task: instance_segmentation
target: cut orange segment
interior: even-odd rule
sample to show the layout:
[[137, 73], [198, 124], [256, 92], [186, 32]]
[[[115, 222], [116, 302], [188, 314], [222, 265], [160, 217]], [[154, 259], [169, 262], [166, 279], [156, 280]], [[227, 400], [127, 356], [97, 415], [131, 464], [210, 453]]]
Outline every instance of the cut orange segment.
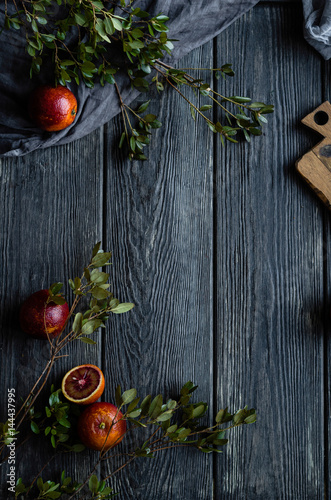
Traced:
[[73, 368], [68, 372], [67, 372], [62, 381], [62, 390], [63, 394], [69, 401], [83, 405], [87, 405], [96, 401], [102, 394], [104, 390], [105, 382], [104, 376], [101, 370], [97, 366], [90, 364], [83, 364], [85, 365], [80, 365]]

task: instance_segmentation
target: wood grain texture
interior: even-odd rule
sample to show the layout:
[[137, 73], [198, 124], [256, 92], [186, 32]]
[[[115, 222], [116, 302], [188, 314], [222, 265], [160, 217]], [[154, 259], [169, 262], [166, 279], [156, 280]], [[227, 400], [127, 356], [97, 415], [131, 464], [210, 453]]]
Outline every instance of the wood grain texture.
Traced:
[[[331, 221], [329, 212], [325, 208], [324, 221], [324, 237], [323, 241], [324, 259], [324, 280], [325, 298], [324, 303], [323, 314], [325, 332], [324, 345], [324, 414], [325, 436], [325, 459], [326, 461], [325, 476], [326, 498], [330, 498], [331, 492], [331, 382], [330, 378], [331, 370], [331, 268], [330, 264], [331, 246]], [[330, 63], [325, 61], [323, 64], [323, 99], [331, 101], [331, 91], [330, 86], [331, 70]]]
[[[101, 238], [100, 187], [102, 180], [102, 151], [100, 147], [100, 132], [96, 131], [88, 137], [68, 146], [40, 151], [18, 159], [0, 159], [0, 194], [2, 231], [0, 236], [1, 260], [3, 264], [1, 268], [0, 314], [1, 318], [1, 384], [3, 395], [0, 421], [5, 421], [7, 409], [6, 398], [7, 388], [15, 387], [18, 407], [21, 398], [25, 398], [48, 360], [49, 352], [47, 343], [28, 338], [20, 331], [18, 323], [18, 309], [23, 300], [32, 293], [43, 288], [47, 288], [56, 281], [66, 281], [64, 290], [68, 293], [67, 278], [81, 274], [83, 267], [90, 258], [92, 248], [96, 241]], [[17, 450], [16, 477], [22, 477], [27, 482], [40, 470], [52, 452], [51, 443], [43, 444], [43, 437], [34, 436], [35, 446], [28, 444]], [[57, 362], [47, 385], [47, 394], [52, 382], [58, 388], [64, 375], [69, 368], [87, 361], [98, 364], [101, 353], [84, 344], [68, 347], [69, 357]], [[50, 474], [55, 470], [59, 478], [63, 469], [70, 470], [71, 457], [62, 457], [53, 462]], [[86, 454], [72, 471], [73, 476], [82, 478], [82, 470], [88, 470], [90, 460]], [[2, 467], [2, 498], [7, 498], [8, 492], [4, 480], [7, 469]], [[23, 429], [22, 433], [27, 435], [29, 429]]]
[[[210, 416], [227, 404], [233, 410], [246, 404], [258, 410], [257, 424], [233, 431], [222, 456], [211, 456], [180, 449], [161, 454], [153, 460], [138, 459], [111, 483], [123, 500], [327, 500], [330, 493], [330, 378], [331, 340], [330, 329], [331, 277], [328, 255], [330, 248], [330, 220], [327, 210], [294, 169], [295, 161], [317, 144], [319, 137], [301, 125], [300, 120], [329, 96], [330, 68], [304, 40], [297, 2], [261, 3], [210, 43], [186, 56], [180, 66], [213, 67], [232, 61], [237, 76], [218, 83], [228, 94], [247, 95], [275, 104], [276, 110], [262, 137], [245, 144], [220, 146], [207, 127], [192, 121], [187, 104], [172, 91], [152, 96], [150, 111], [158, 114], [164, 126], [153, 137], [146, 163], [128, 162], [116, 148], [123, 128], [119, 117], [91, 135], [68, 146], [39, 151], [18, 159], [0, 160], [0, 244], [1, 388], [16, 387], [18, 396], [24, 396], [47, 359], [47, 348], [23, 336], [17, 325], [18, 306], [31, 292], [80, 273], [95, 242], [103, 239], [103, 248], [113, 250], [112, 282], [115, 295], [137, 306], [127, 315], [111, 317], [98, 349], [81, 344], [70, 349], [70, 361], [64, 358], [54, 369], [52, 381], [58, 386], [66, 370], [85, 361], [101, 365], [106, 377], [104, 400], [113, 402], [117, 383], [125, 389], [135, 386], [140, 395], [163, 393], [173, 398], [189, 378], [199, 385], [195, 400], [210, 401]], [[50, 470], [59, 474], [64, 469], [80, 481], [88, 474], [97, 454], [86, 451], [77, 458], [56, 457]], [[17, 475], [29, 479], [50, 455], [50, 449], [26, 447], [18, 452]], [[7, 500], [6, 467], [2, 467], [2, 498]], [[144, 442], [144, 436], [128, 438], [132, 445]], [[6, 402], [3, 398], [0, 421], [6, 420]], [[101, 473], [108, 474], [112, 468], [104, 466]]]
[[[121, 298], [125, 297], [137, 305], [133, 312], [120, 318], [120, 324], [105, 346], [104, 369], [114, 384], [109, 396], [114, 397], [114, 390], [117, 383], [126, 388], [134, 385], [142, 395], [164, 393], [170, 396], [177, 396], [182, 385], [190, 379], [199, 385], [196, 400], [210, 401], [212, 397], [213, 368], [211, 363], [212, 337], [212, 250], [213, 238], [212, 183], [213, 160], [212, 135], [207, 127], [193, 122], [188, 105], [172, 90], [168, 88], [160, 98], [154, 94], [150, 112], [157, 114], [164, 127], [155, 134], [148, 152], [149, 160], [145, 164], [125, 161], [113, 149], [108, 161], [107, 180], [107, 217], [105, 231], [116, 261], [115, 288], [121, 290]], [[165, 500], [179, 498], [187, 500], [212, 498], [212, 457], [181, 449], [161, 453], [152, 461], [137, 460], [118, 481], [117, 485], [123, 499]], [[212, 42], [181, 61], [183, 67], [212, 67]], [[122, 125], [119, 119], [109, 125], [107, 137], [107, 151], [118, 141]], [[140, 436], [138, 443], [145, 440]]]
[[[218, 402], [237, 408], [245, 403], [258, 409], [257, 425], [235, 432], [226, 453], [226, 460], [218, 459], [215, 499], [324, 499], [323, 380], [323, 329], [320, 316], [323, 298], [323, 213], [293, 169], [295, 160], [309, 148], [299, 121], [313, 106], [321, 103], [320, 58], [304, 44], [301, 35], [301, 20], [295, 6], [281, 7], [258, 6], [218, 38], [219, 65], [225, 59], [236, 61], [238, 87], [234, 83], [229, 92], [238, 95], [254, 95], [257, 100], [274, 103], [276, 110], [261, 140], [254, 140], [251, 146], [229, 147], [218, 152], [217, 189], [217, 260], [216, 287], [219, 291], [216, 310], [218, 375], [217, 380]], [[256, 32], [264, 43], [256, 43]]]

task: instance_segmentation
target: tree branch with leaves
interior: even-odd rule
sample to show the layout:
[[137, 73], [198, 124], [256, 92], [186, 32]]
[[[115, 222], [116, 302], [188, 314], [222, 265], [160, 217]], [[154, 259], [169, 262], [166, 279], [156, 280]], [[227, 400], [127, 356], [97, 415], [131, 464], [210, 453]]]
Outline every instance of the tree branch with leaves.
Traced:
[[[14, 9], [6, 9], [3, 29], [24, 30], [26, 49], [31, 58], [30, 78], [41, 73], [45, 59], [53, 61], [54, 83], [65, 86], [73, 81], [91, 88], [97, 83], [103, 86], [107, 84], [115, 85], [119, 100], [124, 129], [119, 142], [120, 147], [126, 146], [130, 159], [146, 160], [145, 147], [149, 144], [152, 131], [163, 125], [153, 113], [143, 114], [149, 105], [148, 100], [136, 110], [125, 104], [115, 77], [120, 73], [132, 87], [142, 93], [147, 93], [154, 85], [159, 93], [164, 91], [166, 86], [175, 91], [185, 101], [194, 121], [199, 117], [219, 137], [223, 145], [225, 141], [238, 142], [235, 136], [240, 135], [249, 142], [252, 136], [261, 135], [263, 126], [268, 122], [265, 115], [273, 112], [273, 106], [262, 102], [254, 102], [247, 96], [226, 96], [213, 89], [212, 81], [220, 77], [235, 76], [231, 64], [225, 64], [219, 68], [198, 68], [176, 69], [165, 63], [164, 58], [171, 55], [175, 40], [168, 37], [168, 17], [162, 14], [154, 16], [134, 5], [132, 0], [106, 1], [91, 0], [7, 0]], [[214, 108], [221, 112], [215, 121], [205, 113]], [[207, 80], [196, 76], [197, 71], [207, 73]], [[61, 17], [56, 13], [61, 6]], [[206, 104], [200, 103], [200, 99], [206, 99]], [[186, 89], [192, 91], [188, 96]]]

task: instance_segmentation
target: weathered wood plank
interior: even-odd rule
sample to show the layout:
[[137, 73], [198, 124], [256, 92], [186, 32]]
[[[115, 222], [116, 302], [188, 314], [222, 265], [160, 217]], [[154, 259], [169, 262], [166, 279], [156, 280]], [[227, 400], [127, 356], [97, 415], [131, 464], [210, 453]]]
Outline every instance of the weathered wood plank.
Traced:
[[302, 21], [295, 5], [281, 6], [258, 6], [218, 37], [217, 44], [220, 64], [225, 58], [236, 63], [238, 85], [233, 84], [233, 93], [239, 95], [254, 94], [255, 99], [275, 103], [276, 111], [262, 139], [254, 141], [250, 148], [245, 144], [220, 150], [217, 177], [217, 291], [217, 324], [218, 403], [239, 407], [246, 403], [257, 408], [258, 420], [255, 425], [233, 434], [226, 458], [218, 460], [216, 499], [324, 499], [323, 393], [323, 333], [318, 311], [323, 300], [323, 213], [317, 201], [295, 172], [293, 163], [312, 145], [300, 123], [301, 117], [322, 102], [321, 87], [321, 64], [319, 56], [305, 44], [302, 35]]
[[[3, 389], [1, 421], [6, 420], [7, 405], [5, 400], [8, 388], [12, 387], [16, 389], [17, 407], [21, 398], [25, 398], [47, 361], [49, 353], [48, 344], [28, 338], [20, 331], [18, 323], [18, 311], [20, 303], [33, 292], [48, 287], [56, 281], [65, 281], [65, 289], [68, 294], [67, 278], [81, 275], [82, 268], [90, 258], [92, 247], [101, 236], [102, 230], [100, 190], [103, 177], [102, 152], [99, 130], [89, 136], [68, 146], [39, 151], [18, 159], [0, 159], [0, 194], [2, 231], [0, 238], [1, 257], [0, 302], [1, 330], [1, 385]], [[30, 442], [17, 450], [16, 477], [22, 477], [27, 484], [42, 467], [52, 452], [51, 443], [41, 436], [32, 438]], [[47, 385], [48, 391], [52, 382], [59, 388], [64, 373], [70, 368], [84, 362], [99, 363], [102, 352], [80, 343], [67, 349], [70, 356], [59, 360]], [[54, 460], [50, 469], [45, 470], [44, 479], [59, 479], [62, 470], [71, 471], [73, 477], [82, 479], [91, 466], [89, 456], [80, 457], [75, 470], [70, 468], [71, 458], [62, 456]], [[1, 470], [3, 479], [8, 470], [6, 465]], [[6, 487], [0, 498], [7, 498]]]
[[[330, 317], [331, 313], [330, 309], [331, 299], [331, 268], [330, 264], [331, 246], [331, 234], [330, 213], [325, 208], [324, 219], [323, 257], [325, 275], [324, 278], [325, 291], [324, 308], [324, 316], [323, 314], [325, 335], [324, 340], [324, 380], [324, 414], [325, 436], [325, 459], [326, 463], [325, 474], [325, 498], [329, 498], [331, 493], [331, 403], [331, 382], [330, 378], [331, 370], [331, 340]], [[323, 83], [323, 99], [331, 100], [330, 82], [331, 70], [329, 62], [323, 62], [323, 74], [324, 78]]]
[[[150, 111], [158, 115], [164, 127], [156, 132], [148, 151], [149, 161], [143, 163], [129, 162], [120, 157], [113, 144], [118, 142], [122, 127], [120, 120], [109, 123], [106, 148], [109, 153], [107, 169], [107, 216], [105, 230], [108, 245], [113, 247], [116, 266], [114, 272], [115, 288], [120, 290], [121, 299], [133, 301], [137, 305], [132, 312], [120, 318], [120, 326], [111, 326], [114, 333], [106, 342], [104, 368], [112, 385], [106, 396], [114, 400], [114, 389], [119, 382], [123, 388], [136, 387], [141, 395], [164, 393], [169, 396], [177, 396], [182, 385], [190, 379], [199, 385], [196, 400], [212, 400], [212, 367], [210, 360], [212, 346], [211, 285], [213, 227], [211, 178], [213, 166], [212, 138], [208, 128], [195, 125], [190, 115], [188, 104], [169, 88], [161, 97], [154, 95]], [[116, 481], [116, 490], [121, 491], [121, 497], [148, 500], [178, 498], [189, 500], [193, 498], [206, 499], [212, 498], [212, 457], [187, 450], [179, 449], [161, 453], [153, 460], [140, 459], [126, 470], [126, 474]], [[183, 67], [212, 67], [212, 44], [210, 43], [180, 61]], [[140, 437], [137, 442], [142, 444], [144, 439]]]

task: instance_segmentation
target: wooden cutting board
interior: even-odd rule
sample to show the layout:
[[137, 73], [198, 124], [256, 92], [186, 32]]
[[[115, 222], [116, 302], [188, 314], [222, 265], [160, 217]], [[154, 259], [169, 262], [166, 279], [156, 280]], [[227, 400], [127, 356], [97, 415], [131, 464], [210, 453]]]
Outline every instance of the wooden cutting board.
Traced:
[[301, 121], [303, 123], [323, 135], [324, 139], [313, 148], [300, 159], [296, 163], [297, 170], [303, 177], [325, 204], [331, 209], [331, 106], [327, 100]]

